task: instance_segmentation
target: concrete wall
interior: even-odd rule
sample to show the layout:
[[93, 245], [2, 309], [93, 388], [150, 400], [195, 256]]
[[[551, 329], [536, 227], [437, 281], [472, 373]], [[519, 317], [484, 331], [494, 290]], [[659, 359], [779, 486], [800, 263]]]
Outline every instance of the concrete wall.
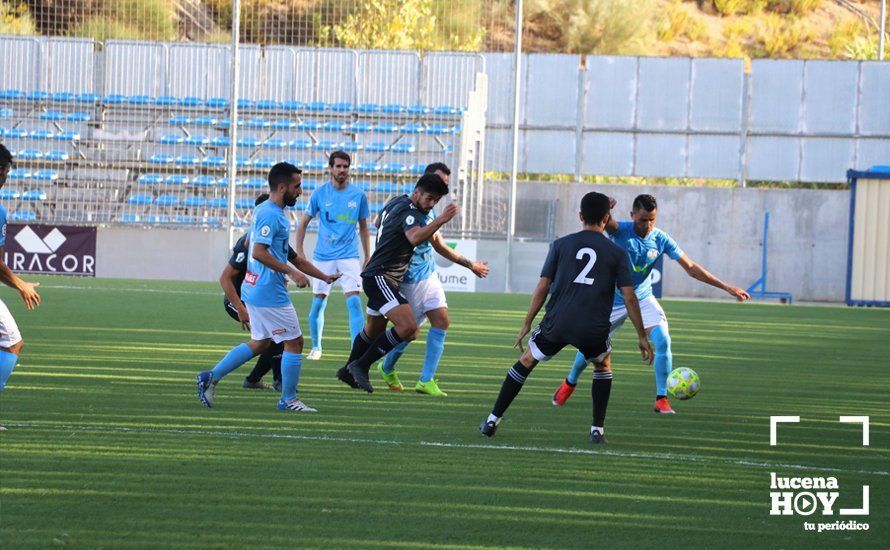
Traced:
[[[595, 189], [618, 199], [617, 216], [626, 220], [634, 197], [641, 193], [652, 193], [660, 203], [657, 225], [676, 239], [687, 255], [727, 282], [743, 287], [751, 285], [760, 275], [764, 212], [770, 211], [768, 287], [772, 290], [791, 292], [798, 301], [843, 301], [846, 272], [848, 234], [849, 192], [822, 190], [767, 190], [732, 188], [706, 188], [585, 185], [581, 184], [525, 184], [520, 189], [520, 203], [524, 196], [554, 200], [557, 204], [555, 235], [560, 236], [579, 230], [577, 207], [584, 193]], [[99, 228], [97, 248], [97, 276], [210, 281], [217, 279], [228, 257], [227, 240], [223, 231], [114, 228]], [[514, 244], [512, 285], [514, 292], [530, 292], [536, 283], [548, 246], [547, 242], [519, 241]], [[477, 290], [484, 292], [502, 292], [505, 286], [506, 248], [504, 240], [484, 240], [478, 242], [478, 257], [489, 261], [492, 268], [491, 277], [477, 282]], [[664, 291], [668, 297], [722, 297], [726, 294], [689, 278], [675, 262], [668, 261], [665, 268]], [[314, 249], [315, 234], [307, 235], [306, 250]]]

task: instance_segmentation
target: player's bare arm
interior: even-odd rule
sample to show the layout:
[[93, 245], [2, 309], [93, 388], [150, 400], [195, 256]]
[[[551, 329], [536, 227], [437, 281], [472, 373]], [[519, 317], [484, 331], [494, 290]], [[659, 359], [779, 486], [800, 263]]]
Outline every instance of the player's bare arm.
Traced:
[[[359, 233], [364, 256], [363, 269], [366, 268], [368, 262], [371, 256], [370, 241], [370, 231], [367, 218], [359, 220]], [[377, 225], [379, 229], [379, 222]]]
[[227, 263], [219, 279], [220, 284], [226, 297], [236, 310], [243, 329], [249, 329], [249, 315], [245, 305], [238, 295], [233, 282], [234, 279], [240, 276], [240, 271], [234, 268]]
[[4, 247], [0, 247], [0, 282], [8, 286], [17, 290], [20, 294], [25, 304], [28, 309], [34, 309], [40, 304], [41, 298], [35, 289], [40, 283], [32, 283], [24, 281], [13, 273], [2, 259], [3, 257]]
[[463, 266], [473, 272], [477, 277], [482, 278], [486, 277], [489, 273], [488, 261], [480, 261], [474, 262], [459, 254], [445, 243], [444, 239], [438, 231], [431, 237], [430, 242], [435, 251], [441, 256], [456, 264]]
[[643, 322], [638, 300], [632, 286], [620, 287], [625, 304], [628, 316], [637, 332], [638, 338], [638, 346], [644, 361], [648, 364], [652, 364], [654, 357], [654, 351], [646, 333]]
[[[610, 215], [607, 222], [605, 227], [605, 231], [610, 235], [614, 233], [618, 230], [618, 221], [614, 216]], [[617, 200], [613, 197], [609, 197], [610, 207], [613, 211], [617, 204]]]
[[456, 216], [458, 212], [458, 207], [455, 203], [451, 203], [443, 209], [443, 211], [430, 223], [423, 227], [413, 227], [404, 233], [411, 244], [415, 247], [428, 240], [443, 226]]
[[740, 302], [742, 302], [750, 299], [750, 295], [743, 289], [727, 284], [706, 270], [705, 268], [693, 261], [687, 256], [684, 253], [677, 261], [690, 277], [722, 290], [734, 297]]
[[514, 348], [518, 348], [521, 351], [525, 352], [522, 342], [526, 335], [530, 332], [533, 322], [543, 306], [550, 291], [552, 280], [546, 277], [541, 277], [532, 295], [531, 302], [521, 329], [514, 344]]
[[304, 248], [304, 242], [307, 228], [313, 217], [306, 212], [303, 212], [296, 230], [296, 252], [301, 257], [305, 257]]

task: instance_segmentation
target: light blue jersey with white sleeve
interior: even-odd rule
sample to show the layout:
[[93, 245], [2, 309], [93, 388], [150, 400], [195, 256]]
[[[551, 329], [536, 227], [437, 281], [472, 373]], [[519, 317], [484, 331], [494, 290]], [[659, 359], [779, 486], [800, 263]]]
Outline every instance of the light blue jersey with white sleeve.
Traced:
[[7, 212], [6, 208], [2, 205], [0, 205], [0, 247], [5, 246], [6, 235], [7, 231]]
[[[403, 284], [415, 284], [425, 280], [434, 274], [436, 270], [435, 260], [433, 255], [434, 251], [430, 241], [427, 240], [416, 247], [412, 257], [407, 271], [403, 280]], [[430, 211], [426, 216], [426, 221], [424, 225], [430, 224], [435, 218], [434, 212]]]
[[349, 184], [342, 190], [337, 189], [329, 182], [316, 189], [311, 195], [307, 212], [311, 216], [319, 218], [318, 240], [313, 253], [314, 260], [326, 261], [359, 257], [359, 240], [356, 225], [359, 221], [369, 218], [370, 213], [366, 195], [359, 187]]
[[285, 274], [277, 272], [253, 258], [254, 247], [261, 243], [267, 245], [270, 253], [285, 265], [288, 261], [289, 237], [290, 225], [284, 210], [271, 200], [266, 200], [255, 209], [250, 231], [250, 246], [246, 273], [242, 288], [242, 300], [253, 307], [280, 307], [292, 304], [286, 289]]
[[[677, 243], [666, 233], [656, 228], [651, 231], [646, 237], [639, 237], [633, 227], [633, 222], [619, 222], [617, 230], [610, 235], [611, 239], [627, 252], [631, 265], [634, 290], [638, 300], [642, 300], [652, 295], [652, 268], [657, 260], [662, 254], [667, 254], [672, 260], [678, 260], [683, 254]], [[620, 307], [624, 305], [624, 301], [620, 292], [616, 292], [613, 307]]]

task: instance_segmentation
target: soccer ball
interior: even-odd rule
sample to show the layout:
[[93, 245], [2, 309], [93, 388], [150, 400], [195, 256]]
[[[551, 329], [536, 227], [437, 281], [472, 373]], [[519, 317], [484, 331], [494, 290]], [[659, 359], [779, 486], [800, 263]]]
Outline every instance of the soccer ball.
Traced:
[[688, 368], [682, 367], [673, 370], [670, 374], [667, 381], [667, 387], [668, 393], [672, 396], [682, 400], [690, 399], [696, 395], [701, 387], [700, 379], [696, 372]]

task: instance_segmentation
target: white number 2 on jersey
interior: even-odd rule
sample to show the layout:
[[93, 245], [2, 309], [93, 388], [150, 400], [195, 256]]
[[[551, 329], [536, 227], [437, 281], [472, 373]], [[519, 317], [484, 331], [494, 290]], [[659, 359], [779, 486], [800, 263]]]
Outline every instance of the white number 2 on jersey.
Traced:
[[577, 250], [576, 259], [580, 260], [589, 255], [589, 261], [578, 275], [573, 282], [580, 284], [592, 285], [594, 281], [594, 278], [587, 277], [594, 266], [597, 258], [596, 252], [592, 249], [588, 247]]

